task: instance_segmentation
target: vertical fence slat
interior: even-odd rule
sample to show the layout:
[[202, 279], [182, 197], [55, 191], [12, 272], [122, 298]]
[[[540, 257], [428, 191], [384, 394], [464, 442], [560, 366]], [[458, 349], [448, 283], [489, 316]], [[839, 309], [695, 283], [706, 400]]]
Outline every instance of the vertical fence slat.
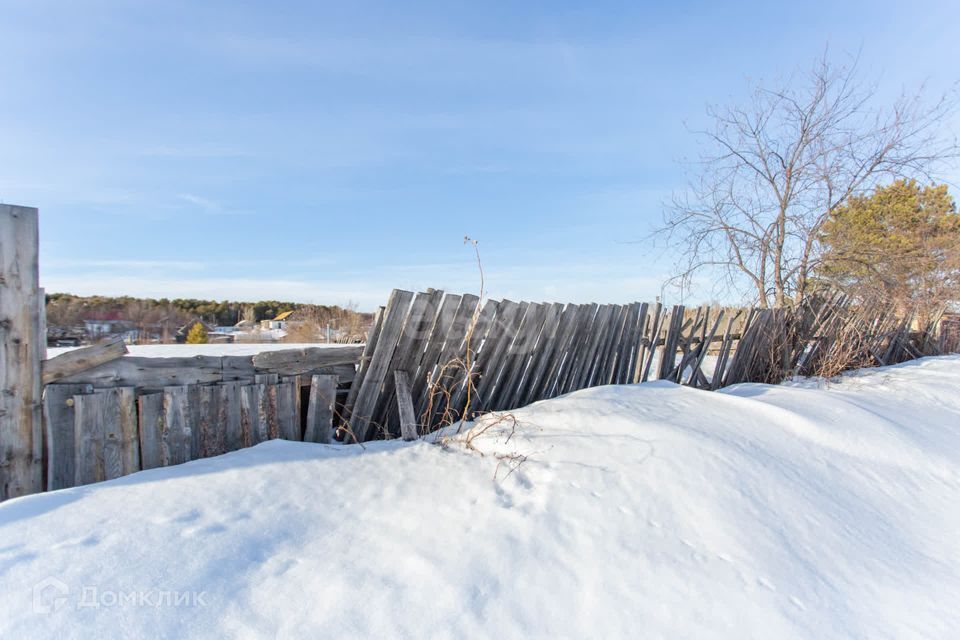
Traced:
[[369, 438], [372, 415], [382, 390], [389, 366], [398, 342], [413, 294], [408, 291], [394, 290], [391, 294], [384, 317], [383, 325], [378, 341], [378, 347], [372, 355], [370, 365], [349, 419], [349, 426], [352, 433], [348, 436], [362, 442]]
[[82, 485], [105, 480], [106, 474], [104, 456], [105, 422], [105, 413], [106, 395], [94, 393], [87, 395], [77, 395], [73, 396], [75, 412], [75, 485]]
[[47, 490], [53, 490], [75, 486], [76, 478], [75, 402], [73, 396], [90, 394], [94, 391], [91, 384], [56, 384], [47, 385], [43, 393], [43, 415], [46, 433], [47, 451]]
[[163, 394], [163, 417], [161, 435], [161, 460], [163, 467], [190, 461], [193, 439], [191, 424], [191, 413], [189, 405], [189, 391], [187, 386], [165, 387]]
[[138, 421], [142, 469], [150, 469], [163, 466], [162, 439], [164, 412], [164, 393], [159, 393], [142, 395], [137, 399], [138, 405]]
[[304, 441], [322, 443], [330, 444], [333, 440], [333, 420], [338, 382], [336, 375], [313, 375], [311, 379], [310, 392], [307, 413], [307, 421]]

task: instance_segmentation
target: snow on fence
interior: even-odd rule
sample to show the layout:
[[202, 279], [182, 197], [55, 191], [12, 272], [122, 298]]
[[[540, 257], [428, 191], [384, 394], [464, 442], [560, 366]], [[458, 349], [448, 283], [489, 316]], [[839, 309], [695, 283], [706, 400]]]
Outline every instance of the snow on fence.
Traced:
[[[831, 359], [845, 365], [888, 364], [937, 352], [934, 323], [920, 331], [910, 331], [910, 319], [898, 317], [885, 308], [854, 306], [837, 296], [808, 301], [795, 309], [713, 308], [637, 303], [618, 305], [536, 303], [488, 300], [482, 304], [477, 296], [393, 290], [387, 305], [378, 311], [345, 406], [344, 436], [361, 442], [374, 437], [415, 436], [482, 412], [507, 410], [591, 386], [632, 383], [659, 379], [710, 390], [745, 381], [778, 382], [786, 375], [816, 373]], [[415, 422], [401, 418], [411, 407]]]

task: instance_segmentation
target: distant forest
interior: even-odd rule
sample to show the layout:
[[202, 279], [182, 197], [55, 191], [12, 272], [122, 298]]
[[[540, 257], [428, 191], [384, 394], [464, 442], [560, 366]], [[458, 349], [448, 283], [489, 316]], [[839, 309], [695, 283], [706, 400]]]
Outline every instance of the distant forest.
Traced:
[[138, 324], [177, 322], [185, 323], [197, 317], [212, 325], [226, 326], [234, 325], [242, 320], [258, 321], [273, 318], [280, 313], [293, 310], [306, 310], [310, 317], [318, 321], [340, 321], [352, 317], [362, 318], [368, 314], [359, 314], [351, 304], [347, 307], [304, 304], [292, 302], [276, 301], [241, 302], [192, 299], [161, 299], [102, 296], [79, 296], [63, 293], [51, 293], [46, 296], [47, 325], [64, 327], [82, 325], [86, 319], [125, 320]]

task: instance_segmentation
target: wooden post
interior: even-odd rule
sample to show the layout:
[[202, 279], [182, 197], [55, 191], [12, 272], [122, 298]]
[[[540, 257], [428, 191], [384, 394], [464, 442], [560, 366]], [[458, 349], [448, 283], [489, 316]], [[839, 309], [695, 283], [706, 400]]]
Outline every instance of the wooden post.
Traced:
[[38, 284], [38, 210], [34, 208], [0, 204], [0, 500], [43, 491], [43, 448], [41, 409], [41, 363], [45, 350], [45, 336], [42, 331], [42, 294]]

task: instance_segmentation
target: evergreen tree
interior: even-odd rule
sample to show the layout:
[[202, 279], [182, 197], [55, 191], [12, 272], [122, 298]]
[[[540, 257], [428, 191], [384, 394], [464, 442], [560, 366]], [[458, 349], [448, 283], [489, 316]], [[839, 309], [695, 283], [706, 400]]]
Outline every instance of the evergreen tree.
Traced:
[[208, 333], [202, 322], [196, 322], [189, 331], [186, 339], [186, 343], [191, 344], [206, 344], [208, 341]]
[[825, 248], [819, 273], [822, 279], [862, 299], [878, 299], [894, 302], [902, 311], [917, 310], [926, 316], [944, 303], [960, 299], [960, 222], [955, 203], [944, 185], [920, 186], [915, 180], [899, 180], [877, 189], [870, 195], [852, 197], [832, 214], [823, 227], [821, 239]]

